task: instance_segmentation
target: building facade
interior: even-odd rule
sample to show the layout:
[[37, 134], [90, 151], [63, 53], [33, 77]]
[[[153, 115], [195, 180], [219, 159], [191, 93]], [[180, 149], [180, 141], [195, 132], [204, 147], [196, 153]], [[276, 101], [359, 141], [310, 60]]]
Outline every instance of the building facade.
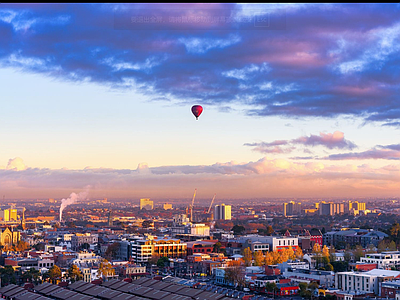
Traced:
[[142, 198], [144, 199], [140, 199], [140, 210], [144, 209], [149, 210], [153, 210], [153, 201], [148, 198]]
[[222, 204], [220, 205], [215, 205], [214, 210], [214, 219], [217, 220], [231, 220], [231, 206], [229, 205]]

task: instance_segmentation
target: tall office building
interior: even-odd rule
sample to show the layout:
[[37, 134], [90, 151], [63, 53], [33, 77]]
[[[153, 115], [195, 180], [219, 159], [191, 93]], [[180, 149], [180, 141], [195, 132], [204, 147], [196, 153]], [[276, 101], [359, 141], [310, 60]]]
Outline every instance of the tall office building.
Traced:
[[344, 214], [345, 210], [345, 206], [344, 203], [335, 203], [331, 202], [327, 203], [326, 202], [322, 202], [319, 204], [319, 208], [318, 211], [319, 215], [329, 215]]
[[140, 209], [152, 210], [153, 208], [153, 201], [152, 201], [148, 198], [142, 198], [144, 199], [140, 199]]
[[293, 201], [288, 202], [290, 203], [284, 203], [283, 206], [283, 212], [284, 216], [293, 215], [297, 215], [301, 214], [301, 204], [300, 202], [296, 203]]
[[229, 205], [222, 204], [220, 205], [215, 205], [214, 212], [214, 220], [231, 220], [231, 206]]
[[362, 202], [354, 201], [355, 202], [349, 201], [348, 206], [350, 212], [352, 209], [357, 210], [366, 210], [366, 204]]

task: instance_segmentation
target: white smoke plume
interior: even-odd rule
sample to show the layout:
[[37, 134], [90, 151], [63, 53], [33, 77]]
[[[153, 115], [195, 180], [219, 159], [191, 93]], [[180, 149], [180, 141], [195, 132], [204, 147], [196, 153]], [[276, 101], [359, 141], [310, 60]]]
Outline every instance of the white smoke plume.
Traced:
[[61, 200], [60, 212], [59, 219], [60, 223], [62, 220], [62, 213], [63, 211], [67, 206], [72, 204], [78, 201], [84, 200], [87, 198], [88, 192], [86, 191], [84, 192], [80, 192], [79, 194], [73, 193], [75, 192], [71, 193], [69, 197], [65, 199], [65, 198]]

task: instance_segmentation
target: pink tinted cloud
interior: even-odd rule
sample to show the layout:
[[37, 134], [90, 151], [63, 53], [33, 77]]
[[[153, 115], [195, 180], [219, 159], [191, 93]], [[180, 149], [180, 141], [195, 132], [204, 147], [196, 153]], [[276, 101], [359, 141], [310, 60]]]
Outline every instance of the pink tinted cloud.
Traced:
[[[254, 147], [253, 150], [262, 153], [289, 153], [296, 149], [293, 145], [316, 146], [323, 146], [329, 149], [353, 149], [357, 147], [354, 143], [344, 138], [344, 133], [339, 131], [335, 131], [334, 133], [321, 133], [317, 136], [318, 135], [303, 136], [295, 139], [289, 140], [278, 140], [271, 142], [249, 143], [245, 143], [244, 146]], [[286, 145], [291, 147], [283, 148], [278, 146]], [[304, 152], [311, 153], [307, 148]]]
[[145, 164], [140, 164], [136, 170], [126, 170], [98, 168], [90, 168], [83, 170], [63, 170], [37, 169], [28, 168], [24, 170], [0, 170], [0, 188], [11, 197], [64, 197], [74, 191], [84, 190], [87, 185], [93, 186], [91, 192], [111, 198], [118, 197], [138, 198], [142, 196], [164, 198], [169, 197], [189, 197], [193, 192], [193, 188], [197, 187], [198, 191], [208, 196], [216, 193], [223, 198], [274, 197], [315, 197], [372, 196], [389, 196], [398, 194], [400, 190], [398, 183], [400, 179], [399, 165], [392, 165], [381, 168], [375, 168], [365, 165], [352, 165], [341, 166], [318, 162], [297, 163], [283, 159], [273, 159], [266, 157], [257, 161], [240, 163], [235, 162], [217, 163], [212, 165], [149, 167]]

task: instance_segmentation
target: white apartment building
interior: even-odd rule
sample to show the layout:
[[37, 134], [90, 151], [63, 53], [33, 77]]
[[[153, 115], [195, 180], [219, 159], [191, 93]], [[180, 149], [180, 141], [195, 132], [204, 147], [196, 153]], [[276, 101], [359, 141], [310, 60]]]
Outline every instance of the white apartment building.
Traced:
[[368, 293], [373, 293], [376, 295], [380, 295], [380, 288], [379, 283], [390, 280], [400, 277], [400, 272], [396, 271], [386, 270], [374, 269], [367, 272], [337, 272], [335, 275], [335, 288], [344, 291], [349, 292]]
[[394, 268], [400, 267], [400, 252], [398, 251], [390, 251], [386, 252], [369, 254], [366, 254], [366, 256], [360, 258], [360, 262], [365, 263], [373, 263], [378, 265], [378, 269], [391, 269], [391, 267], [396, 267]]

